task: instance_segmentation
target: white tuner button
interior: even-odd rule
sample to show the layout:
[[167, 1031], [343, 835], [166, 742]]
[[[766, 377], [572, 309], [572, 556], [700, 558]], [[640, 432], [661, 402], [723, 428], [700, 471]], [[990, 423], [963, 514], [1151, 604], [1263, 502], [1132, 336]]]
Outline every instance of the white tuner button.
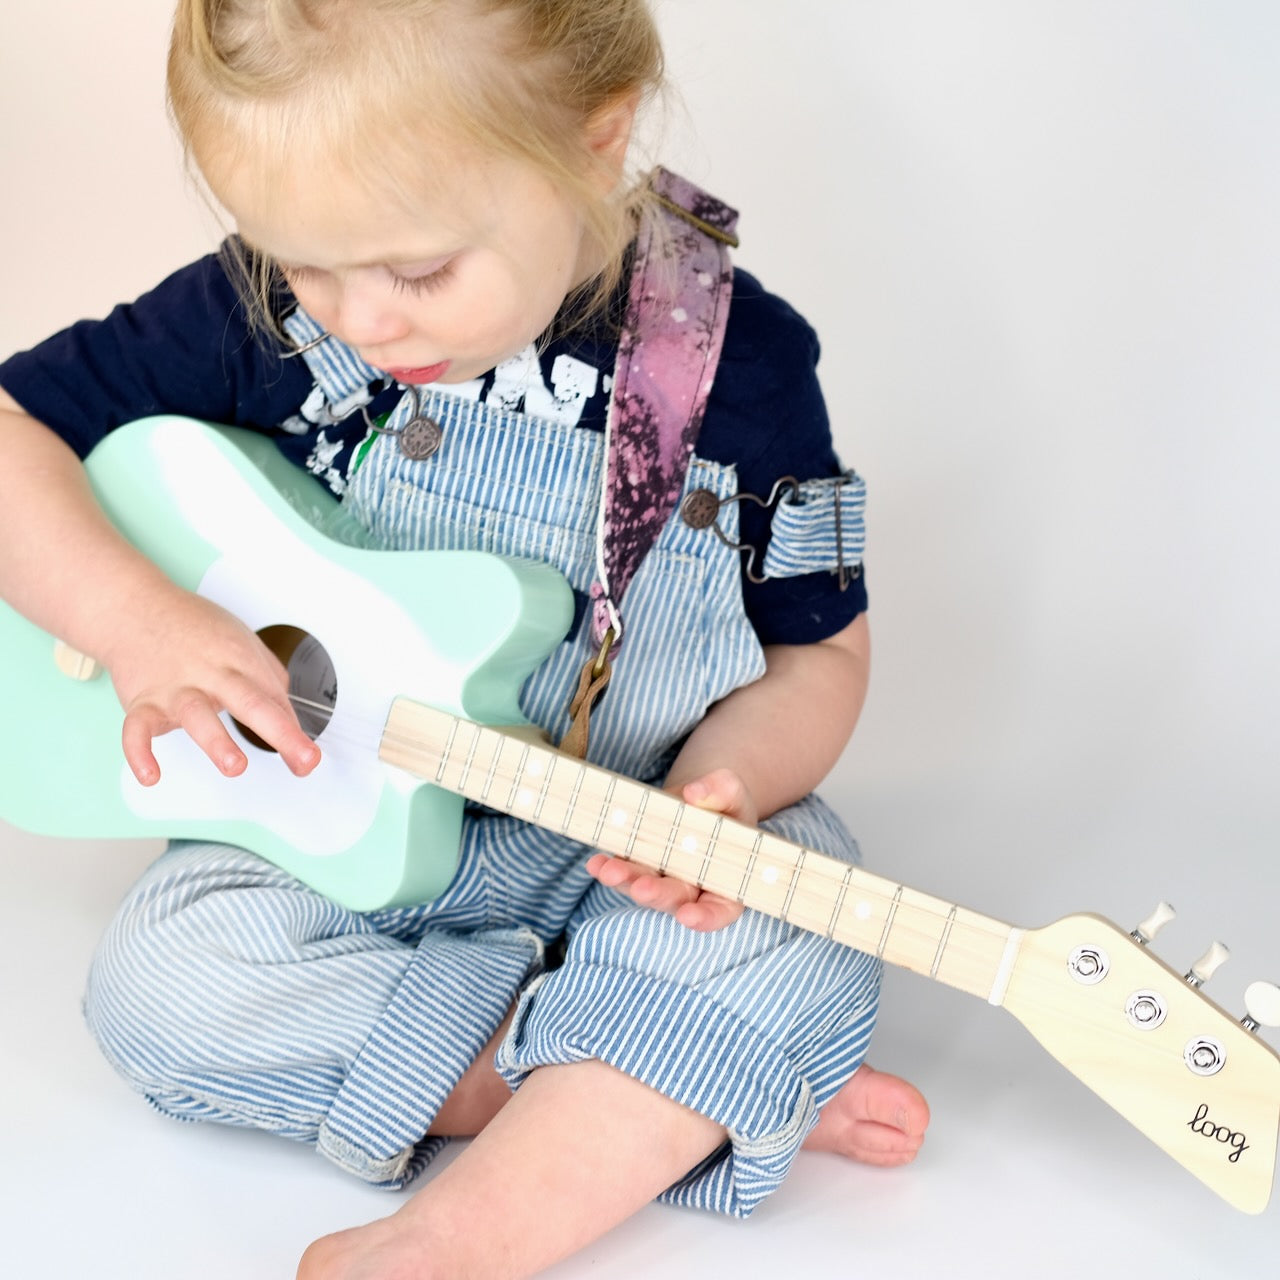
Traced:
[[1213, 976], [1217, 969], [1229, 959], [1230, 953], [1228, 948], [1219, 941], [1214, 941], [1205, 953], [1192, 966], [1184, 978], [1188, 983], [1198, 989]]
[[1132, 931], [1131, 936], [1144, 945], [1150, 943], [1161, 929], [1176, 916], [1176, 912], [1172, 905], [1162, 900], [1149, 917], [1143, 921]]
[[1280, 988], [1275, 984], [1264, 981], [1256, 981], [1246, 988], [1244, 998], [1247, 1015], [1241, 1022], [1249, 1030], [1254, 1031], [1261, 1025], [1272, 1027], [1280, 1026]]

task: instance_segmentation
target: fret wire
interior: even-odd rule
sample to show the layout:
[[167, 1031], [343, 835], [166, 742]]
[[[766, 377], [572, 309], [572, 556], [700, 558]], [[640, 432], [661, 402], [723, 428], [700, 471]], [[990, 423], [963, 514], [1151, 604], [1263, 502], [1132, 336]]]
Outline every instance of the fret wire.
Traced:
[[600, 809], [600, 813], [593, 834], [591, 844], [598, 846], [599, 842], [599, 837], [605, 823], [612, 801], [617, 779], [611, 778], [608, 785], [604, 801]]
[[501, 741], [492, 755], [479, 798], [481, 802], [487, 803], [493, 784], [495, 780], [501, 753]]
[[717, 815], [708, 843], [699, 875], [699, 885], [706, 884], [708, 875], [714, 856], [714, 852], [719, 840], [720, 831], [724, 820], [723, 815]]
[[481, 740], [482, 730], [477, 727], [468, 750], [459, 778], [457, 786], [459, 792], [465, 794], [466, 784], [475, 756]]
[[764, 831], [758, 831], [750, 850], [737, 898], [739, 902], [745, 902], [748, 888], [764, 835]]
[[878, 958], [883, 957], [889, 934], [900, 903], [902, 899], [904, 889], [903, 885], [898, 885], [890, 905], [881, 936], [875, 953]]
[[576, 808], [582, 785], [586, 775], [586, 768], [578, 764], [566, 812], [562, 821], [561, 834], [568, 834], [574, 812]]
[[790, 883], [778, 918], [786, 923], [787, 917], [806, 858], [806, 850], [801, 847]]
[[953, 905], [948, 913], [930, 972], [930, 978], [936, 978], [941, 962], [943, 953], [947, 945], [957, 914], [957, 908]]
[[[505, 811], [513, 814], [516, 808], [515, 803], [530, 747], [526, 743], [523, 748], [517, 765], [513, 773], [511, 786], [508, 795]], [[500, 740], [497, 753], [501, 754], [503, 742]]]
[[629, 859], [633, 856], [635, 842], [646, 811], [648, 802], [651, 792], [646, 789], [641, 792], [640, 803], [625, 848], [624, 857]]
[[846, 867], [837, 892], [835, 904], [828, 925], [825, 936], [833, 939], [838, 918], [842, 910], [854, 869], [853, 865], [849, 863]]
[[445, 745], [442, 750], [439, 765], [434, 779], [436, 783], [440, 783], [446, 770], [456, 734], [461, 721], [454, 717], [450, 726]]
[[544, 780], [534, 809], [533, 818], [536, 823], [540, 821], [542, 812], [550, 787], [556, 763], [556, 758], [551, 752], [539, 751], [539, 757], [543, 759], [545, 764]]
[[659, 871], [666, 875], [677, 832], [682, 821], [687, 806], [681, 801], [678, 807], [674, 821], [670, 824], [663, 853], [659, 862]]

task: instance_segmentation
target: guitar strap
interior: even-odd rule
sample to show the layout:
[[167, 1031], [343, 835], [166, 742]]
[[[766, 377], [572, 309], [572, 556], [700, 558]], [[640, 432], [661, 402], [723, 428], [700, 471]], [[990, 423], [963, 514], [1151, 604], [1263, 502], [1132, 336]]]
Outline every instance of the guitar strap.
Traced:
[[591, 634], [598, 653], [585, 664], [570, 709], [572, 723], [561, 744], [562, 751], [585, 757], [590, 709], [611, 678], [613, 662], [624, 633], [620, 604], [634, 575], [678, 503], [721, 352], [734, 279], [728, 249], [736, 244], [737, 212], [678, 176], [658, 167], [651, 178], [653, 198], [640, 225], [606, 422], [606, 467], [597, 536], [596, 578], [591, 587]]

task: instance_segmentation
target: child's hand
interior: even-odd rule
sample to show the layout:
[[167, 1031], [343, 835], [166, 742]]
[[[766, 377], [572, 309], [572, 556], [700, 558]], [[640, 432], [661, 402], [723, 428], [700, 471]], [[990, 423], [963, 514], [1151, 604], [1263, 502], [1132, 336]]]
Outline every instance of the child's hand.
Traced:
[[149, 602], [144, 614], [120, 636], [119, 643], [103, 658], [125, 712], [121, 739], [127, 763], [139, 782], [147, 787], [159, 781], [160, 769], [151, 747], [152, 739], [177, 728], [186, 731], [225, 776], [237, 776], [249, 762], [218, 716], [224, 710], [277, 751], [294, 775], [305, 776], [319, 763], [320, 749], [301, 729], [288, 698], [288, 677], [282, 664], [252, 631], [227, 611], [198, 595], [176, 588]]
[[[671, 914], [682, 925], [698, 931], [711, 931], [723, 928], [737, 920], [744, 910], [741, 904], [673, 878], [652, 873], [625, 860], [598, 853], [587, 860], [587, 869], [602, 885], [623, 890], [638, 904]], [[688, 803], [709, 811], [720, 813], [751, 826], [757, 822], [756, 808], [741, 778], [729, 769], [718, 769], [672, 790]]]

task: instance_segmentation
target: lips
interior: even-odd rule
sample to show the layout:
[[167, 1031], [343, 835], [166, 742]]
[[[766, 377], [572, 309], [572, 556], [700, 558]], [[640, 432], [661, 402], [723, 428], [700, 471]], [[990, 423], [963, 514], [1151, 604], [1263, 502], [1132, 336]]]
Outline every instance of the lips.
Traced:
[[399, 383], [409, 385], [425, 385], [437, 381], [445, 374], [449, 367], [449, 361], [430, 366], [417, 368], [388, 368], [384, 370]]

